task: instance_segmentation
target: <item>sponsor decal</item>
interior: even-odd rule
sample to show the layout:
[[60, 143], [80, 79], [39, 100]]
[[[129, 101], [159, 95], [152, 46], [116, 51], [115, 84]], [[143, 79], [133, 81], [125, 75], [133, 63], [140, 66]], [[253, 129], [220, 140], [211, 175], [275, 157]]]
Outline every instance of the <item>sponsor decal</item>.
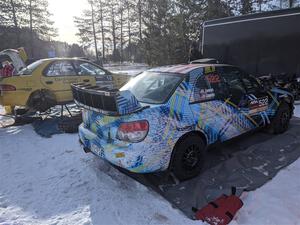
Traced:
[[249, 100], [249, 114], [253, 114], [261, 112], [267, 110], [269, 101], [268, 98], [268, 96], [264, 96], [266, 97], [263, 97], [255, 99]]
[[199, 96], [199, 100], [206, 100], [213, 99], [215, 96], [214, 90], [212, 89], [200, 89]]
[[21, 88], [16, 90], [20, 91], [31, 91], [33, 89], [31, 88]]
[[215, 67], [213, 66], [207, 66], [209, 67], [205, 67], [205, 72], [204, 70], [205, 74], [209, 74], [210, 73], [215, 72]]
[[102, 147], [95, 144], [91, 144], [91, 151], [95, 153], [95, 154], [100, 156], [101, 158], [105, 158], [104, 149]]
[[177, 130], [180, 131], [186, 131], [193, 130], [194, 129], [194, 125], [190, 125], [192, 126], [178, 127], [177, 126]]
[[55, 82], [59, 82], [62, 81], [64, 83], [76, 83], [80, 81], [79, 78], [70, 78], [62, 77], [58, 77], [54, 79]]
[[125, 157], [125, 153], [123, 152], [117, 152], [119, 153], [115, 153], [115, 157], [118, 158], [124, 158]]

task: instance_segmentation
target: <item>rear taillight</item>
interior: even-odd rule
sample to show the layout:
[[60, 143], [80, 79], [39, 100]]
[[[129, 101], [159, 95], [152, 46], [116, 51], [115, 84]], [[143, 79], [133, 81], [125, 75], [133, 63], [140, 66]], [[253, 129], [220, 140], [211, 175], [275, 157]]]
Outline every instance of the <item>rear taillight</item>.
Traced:
[[143, 140], [147, 135], [149, 130], [149, 126], [148, 121], [144, 120], [140, 120], [142, 121], [138, 121], [122, 123], [119, 127], [117, 133], [117, 137], [119, 140], [131, 142], [139, 142]]
[[16, 91], [16, 87], [12, 85], [4, 84], [0, 84], [0, 91]]

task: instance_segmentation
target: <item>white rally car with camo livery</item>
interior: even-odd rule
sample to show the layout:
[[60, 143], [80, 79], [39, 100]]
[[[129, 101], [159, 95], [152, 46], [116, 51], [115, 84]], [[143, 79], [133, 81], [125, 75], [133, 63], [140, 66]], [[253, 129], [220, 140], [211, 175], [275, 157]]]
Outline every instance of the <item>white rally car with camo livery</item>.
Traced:
[[180, 65], [168, 66], [151, 69], [137, 76], [119, 90], [102, 89], [98, 87], [84, 84], [76, 84], [72, 86], [73, 95], [76, 102], [83, 107], [83, 121], [79, 129], [79, 136], [86, 152], [92, 152], [113, 164], [136, 173], [148, 173], [158, 171], [171, 170], [180, 181], [197, 175], [201, 170], [205, 157], [205, 153], [208, 146], [219, 142], [223, 142], [255, 129], [265, 127], [275, 133], [281, 133], [288, 129], [290, 119], [293, 113], [293, 98], [291, 94], [278, 88], [268, 89], [263, 86], [255, 79], [234, 66], [218, 64], [192, 64], [188, 65]]

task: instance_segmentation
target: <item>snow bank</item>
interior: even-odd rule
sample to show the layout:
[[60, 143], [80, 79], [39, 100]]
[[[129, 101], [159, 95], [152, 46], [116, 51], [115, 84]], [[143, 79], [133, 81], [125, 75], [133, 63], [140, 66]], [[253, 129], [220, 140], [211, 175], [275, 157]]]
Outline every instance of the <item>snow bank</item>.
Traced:
[[294, 115], [294, 116], [299, 117], [300, 117], [300, 104], [296, 105], [295, 104]]
[[[78, 142], [77, 135], [56, 135], [49, 139], [42, 138], [35, 133], [30, 125], [16, 127], [0, 128], [0, 225], [15, 224], [123, 224], [186, 224], [201, 224], [201, 222], [190, 220], [177, 210], [172, 208], [163, 198], [115, 169], [101, 160], [90, 154], [84, 154]], [[278, 173], [274, 179], [256, 191], [243, 194], [244, 207], [240, 210], [232, 224], [264, 224], [299, 224], [300, 218], [300, 158], [295, 163]], [[300, 106], [297, 106], [296, 115], [300, 117]]]
[[19, 127], [12, 127], [0, 130], [0, 224], [123, 224], [195, 224], [195, 222], [184, 217], [179, 211], [174, 209], [157, 194], [151, 191], [92, 155], [83, 153], [78, 141], [77, 135], [57, 135], [49, 139], [42, 138], [35, 134], [31, 126], [27, 125]]
[[[241, 197], [244, 203], [243, 208], [238, 213], [235, 219], [231, 224], [246, 224], [253, 225], [251, 224], [262, 225], [279, 225], [300, 224], [300, 178], [300, 158], [292, 164], [278, 173], [275, 178], [260, 188], [252, 192], [244, 193]], [[294, 117], [300, 117], [300, 105], [295, 105]]]
[[242, 199], [244, 202], [244, 206], [238, 213], [235, 220], [232, 224], [257, 224], [267, 225], [269, 224], [276, 225], [300, 224], [300, 193], [299, 195], [300, 187], [300, 161], [299, 159], [288, 167], [277, 174], [274, 179], [262, 187], [253, 192], [243, 194]]

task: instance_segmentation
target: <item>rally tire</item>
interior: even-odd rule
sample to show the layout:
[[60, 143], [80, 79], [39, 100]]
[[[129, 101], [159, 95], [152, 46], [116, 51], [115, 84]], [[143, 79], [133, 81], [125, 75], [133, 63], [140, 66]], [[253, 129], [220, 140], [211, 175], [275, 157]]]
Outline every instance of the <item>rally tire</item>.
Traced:
[[42, 89], [34, 92], [30, 95], [27, 105], [30, 109], [35, 111], [44, 112], [46, 111], [57, 104], [55, 98], [54, 94], [51, 91]]
[[198, 175], [201, 171], [203, 167], [205, 160], [205, 144], [201, 137], [196, 134], [191, 134], [178, 141], [175, 147], [173, 153], [172, 160], [170, 168], [174, 175], [181, 181], [189, 179], [194, 177]]
[[271, 133], [275, 134], [279, 134], [283, 133], [288, 129], [290, 120], [292, 114], [290, 106], [285, 102], [282, 102], [280, 105], [276, 114], [270, 125], [269, 130]]

